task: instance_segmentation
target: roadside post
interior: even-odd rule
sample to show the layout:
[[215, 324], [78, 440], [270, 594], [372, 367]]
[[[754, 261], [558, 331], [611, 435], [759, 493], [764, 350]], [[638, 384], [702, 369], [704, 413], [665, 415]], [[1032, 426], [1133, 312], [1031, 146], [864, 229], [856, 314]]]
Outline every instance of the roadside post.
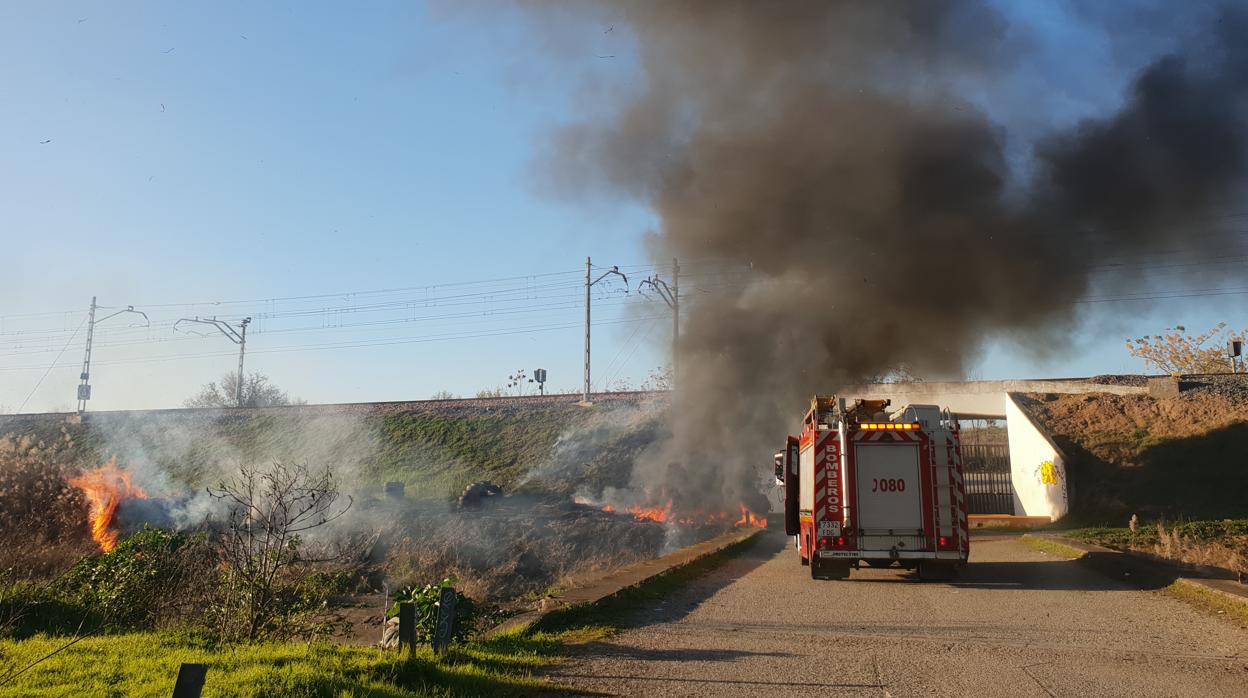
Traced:
[[442, 654], [449, 646], [454, 633], [454, 627], [458, 595], [453, 587], [443, 587], [440, 593], [437, 620], [432, 645], [435, 654]]
[[183, 663], [180, 667], [173, 691], [173, 698], [200, 698], [206, 679], [207, 666], [205, 664]]
[[401, 652], [405, 644], [414, 654], [416, 637], [415, 626], [415, 605], [412, 603], [400, 603], [398, 616], [399, 620], [399, 648]]

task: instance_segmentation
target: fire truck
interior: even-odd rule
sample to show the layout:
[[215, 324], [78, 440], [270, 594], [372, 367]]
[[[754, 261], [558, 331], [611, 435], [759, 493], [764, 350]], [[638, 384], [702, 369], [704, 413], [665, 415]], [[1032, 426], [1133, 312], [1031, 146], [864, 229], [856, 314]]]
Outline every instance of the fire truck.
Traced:
[[967, 506], [963, 481], [958, 422], [934, 405], [913, 405], [887, 413], [888, 400], [846, 400], [828, 396], [815, 396], [804, 418], [800, 437], [788, 437], [785, 450], [776, 454], [775, 475], [784, 488], [784, 517], [786, 534], [794, 537], [801, 562], [816, 579], [845, 579], [863, 563], [873, 567], [895, 566], [916, 571], [920, 580], [949, 578], [968, 561], [969, 549]]

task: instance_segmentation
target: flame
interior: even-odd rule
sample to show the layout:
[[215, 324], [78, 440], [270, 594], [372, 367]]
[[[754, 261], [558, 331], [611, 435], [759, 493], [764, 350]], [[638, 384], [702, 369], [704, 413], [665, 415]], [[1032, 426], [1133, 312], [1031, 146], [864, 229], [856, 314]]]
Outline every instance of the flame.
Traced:
[[[682, 525], [704, 525], [729, 523], [731, 515], [726, 512], [707, 513], [703, 512], [694, 512], [673, 514], [673, 503], [670, 499], [664, 506], [644, 507], [637, 504], [624, 510], [639, 521], [649, 521], [661, 523], [672, 522]], [[732, 525], [738, 527], [748, 527], [767, 528], [767, 520], [765, 516], [756, 514], [743, 504], [739, 504], [740, 516]], [[617, 511], [614, 506], [607, 504], [601, 508], [602, 511], [610, 513]]]
[[672, 508], [672, 502], [670, 499], [664, 507], [656, 507], [644, 508], [638, 505], [631, 506], [626, 510], [638, 520], [647, 520], [657, 522], [664, 522], [671, 518]]
[[92, 537], [104, 552], [109, 552], [116, 547], [120, 533], [112, 527], [117, 508], [124, 499], [131, 498], [147, 499], [147, 495], [142, 489], [134, 486], [129, 472], [118, 467], [115, 456], [98, 468], [67, 479], [68, 483], [82, 491], [89, 503], [89, 521]]
[[743, 504], [740, 504], [741, 517], [733, 524], [738, 527], [747, 526], [761, 528], [767, 528], [767, 520], [765, 516], [756, 515]]

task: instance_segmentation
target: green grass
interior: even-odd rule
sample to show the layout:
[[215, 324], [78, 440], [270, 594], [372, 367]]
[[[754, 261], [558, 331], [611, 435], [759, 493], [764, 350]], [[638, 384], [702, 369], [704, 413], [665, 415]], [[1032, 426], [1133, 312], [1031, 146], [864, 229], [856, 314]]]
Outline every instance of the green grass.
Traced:
[[1069, 559], [1079, 559], [1085, 556], [1086, 552], [1050, 539], [1027, 534], [1020, 537], [1020, 542], [1030, 548], [1039, 552]]
[[567, 401], [539, 405], [447, 408], [435, 411], [419, 409], [385, 414], [261, 414], [214, 416], [195, 413], [92, 415], [80, 424], [67, 423], [63, 417], [32, 420], [0, 429], [0, 433], [29, 434], [50, 442], [66, 440], [68, 461], [92, 468], [115, 454], [123, 465], [139, 458], [153, 460], [176, 484], [198, 490], [215, 483], [221, 454], [261, 463], [277, 459], [309, 460], [331, 464], [359, 464], [362, 478], [373, 485], [388, 481], [404, 481], [409, 497], [459, 496], [466, 484], [486, 478], [510, 490], [536, 468], [550, 464], [557, 442], [570, 430], [581, 428], [577, 436], [592, 439], [594, 448], [578, 451], [566, 468], [576, 481], [566, 475], [551, 477], [552, 482], [571, 490], [582, 484], [624, 486], [634, 457], [658, 438], [663, 428], [661, 419], [639, 419], [628, 412], [606, 419], [616, 427], [610, 431], [594, 419], [615, 408], [583, 408]]
[[1189, 603], [1221, 615], [1225, 615], [1248, 626], [1248, 600], [1238, 601], [1213, 591], [1189, 583], [1182, 580], [1177, 580], [1164, 589], [1166, 593]]
[[[1086, 542], [1122, 550], [1151, 547], [1159, 541], [1158, 531], [1155, 524], [1140, 524], [1135, 533], [1126, 527], [1092, 527], [1067, 530], [1063, 535]], [[1166, 529], [1182, 538], [1205, 542], [1217, 541], [1228, 536], [1248, 536], [1248, 519], [1226, 519], [1207, 521], [1190, 521], [1179, 523], [1166, 523]]]
[[[144, 632], [84, 638], [0, 687], [0, 698], [75, 695], [113, 697], [170, 696], [180, 663], [202, 663], [209, 666], [204, 695], [249, 697], [272, 696], [392, 697], [407, 696], [522, 696], [540, 692], [558, 692], [561, 687], [541, 679], [535, 672], [571, 654], [577, 646], [605, 638], [625, 625], [626, 614], [643, 603], [667, 596], [746, 549], [752, 538], [625, 591], [599, 604], [574, 607], [548, 616], [537, 626], [459, 645], [438, 660], [424, 647], [412, 657], [374, 648], [332, 645], [281, 643], [219, 644], [179, 632]], [[0, 641], [0, 683], [9, 670], [21, 668], [65, 645], [67, 638], [39, 635], [28, 639]]]
[[[203, 696], [338, 696], [499, 696], [522, 695], [553, 687], [532, 676], [534, 670], [550, 662], [564, 640], [558, 635], [545, 634], [522, 639], [504, 638], [458, 648], [438, 662], [426, 648], [410, 659], [394, 651], [323, 644], [262, 643], [221, 646], [176, 633], [150, 632], [87, 638], [38, 665], [0, 688], [0, 696], [28, 697], [76, 695], [109, 697], [170, 696], [180, 663], [204, 663], [209, 667]], [[66, 639], [41, 636], [27, 640], [0, 642], [0, 677], [12, 667], [22, 667], [65, 644]]]

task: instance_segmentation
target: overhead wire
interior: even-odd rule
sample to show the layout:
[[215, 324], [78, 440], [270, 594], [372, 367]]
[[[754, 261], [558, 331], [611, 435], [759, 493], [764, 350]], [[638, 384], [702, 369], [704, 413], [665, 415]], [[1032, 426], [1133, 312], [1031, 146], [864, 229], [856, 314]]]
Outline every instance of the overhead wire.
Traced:
[[[584, 327], [582, 322], [551, 325], [524, 327], [498, 331], [467, 333], [450, 333], [413, 337], [389, 338], [371, 341], [312, 344], [260, 348], [248, 351], [248, 355], [257, 354], [284, 353], [399, 345], [491, 337], [579, 328]], [[237, 355], [233, 350], [195, 354], [184, 354], [109, 360], [97, 362], [93, 365], [115, 365], [141, 363], [151, 363], [189, 359]], [[597, 321], [592, 326], [606, 326], [658, 319], [660, 316]], [[0, 367], [0, 371], [30, 370], [40, 367], [34, 366], [19, 367]], [[77, 364], [55, 364], [50, 368], [70, 368]]]
[[65, 344], [58, 355], [48, 367], [19, 406], [15, 413], [20, 413], [42, 384], [43, 382], [55, 367], [81, 329], [83, 325], [87, 322], [87, 318], [83, 318], [75, 332]]

